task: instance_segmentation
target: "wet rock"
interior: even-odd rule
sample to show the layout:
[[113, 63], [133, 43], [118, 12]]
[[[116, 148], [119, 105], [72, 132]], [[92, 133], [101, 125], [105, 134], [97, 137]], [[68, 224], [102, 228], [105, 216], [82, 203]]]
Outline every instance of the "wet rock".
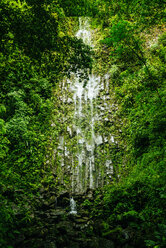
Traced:
[[69, 206], [70, 204], [70, 199], [66, 197], [59, 199], [58, 197], [57, 202], [57, 206], [59, 206], [65, 208]]
[[56, 227], [58, 231], [60, 234], [60, 235], [63, 234], [67, 234], [69, 236], [75, 236], [75, 232], [73, 228], [73, 224], [72, 226], [70, 221], [62, 221], [56, 225]]
[[82, 224], [80, 223], [87, 223], [89, 219], [90, 218], [84, 217], [80, 218], [76, 218], [75, 217], [74, 222]]
[[80, 211], [79, 209], [79, 214], [83, 217], [89, 216], [89, 212], [87, 210], [81, 209]]
[[57, 198], [57, 205], [60, 207], [66, 207], [70, 205], [70, 197], [69, 192], [65, 191], [61, 192], [61, 193]]
[[61, 209], [57, 209], [54, 211], [52, 211], [52, 215], [55, 216], [64, 216], [66, 213], [67, 212]]

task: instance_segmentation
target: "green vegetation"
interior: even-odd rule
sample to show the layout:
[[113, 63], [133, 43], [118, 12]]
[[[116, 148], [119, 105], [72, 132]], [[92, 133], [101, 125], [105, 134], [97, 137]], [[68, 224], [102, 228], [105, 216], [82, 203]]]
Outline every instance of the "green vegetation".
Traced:
[[[46, 164], [46, 152], [51, 154], [51, 123], [54, 107], [53, 96], [53, 92], [62, 76], [81, 67], [91, 67], [90, 50], [79, 40], [73, 37], [72, 31], [73, 23], [77, 26], [77, 21], [73, 19], [69, 20], [64, 18], [65, 16], [63, 10], [57, 1], [19, 1], [1, 0], [0, 5], [1, 18], [0, 23], [0, 85], [0, 191], [1, 210], [0, 219], [0, 243], [3, 248], [10, 244], [18, 231], [16, 224], [25, 223], [31, 219], [34, 198], [39, 194], [39, 190], [43, 184], [47, 187], [55, 186], [56, 182], [49, 165]], [[59, 128], [57, 120], [54, 134], [55, 138], [58, 136]], [[17, 215], [21, 216], [21, 220], [18, 221]]]
[[[166, 247], [166, 215], [165, 211], [166, 201], [166, 159], [165, 155], [166, 145], [166, 79], [166, 48], [165, 15], [164, 0], [145, 0], [141, 1], [133, 0], [117, 1], [99, 0], [79, 1], [45, 0], [41, 1], [33, 0], [20, 1], [14, 0], [1, 0], [0, 5], [0, 127], [0, 247], [9, 248], [21, 227], [30, 223], [35, 202], [41, 188], [56, 189], [58, 182], [57, 178], [53, 176], [51, 163], [47, 163], [47, 155], [52, 156], [53, 145], [57, 145], [55, 141], [61, 132], [61, 125], [58, 121], [59, 104], [56, 100], [58, 85], [64, 76], [68, 76], [79, 69], [92, 67], [91, 50], [80, 41], [73, 37], [73, 27], [77, 27], [77, 16], [89, 16], [94, 17], [93, 26], [99, 30], [100, 37], [97, 46], [95, 68], [102, 74], [109, 72], [111, 76], [110, 83], [110, 94], [115, 93], [113, 98], [119, 109], [114, 114], [115, 126], [110, 128], [110, 132], [114, 129], [120, 128], [118, 145], [118, 149], [114, 153], [114, 159], [116, 166], [116, 174], [111, 184], [105, 187], [100, 198], [101, 192], [97, 192], [93, 203], [87, 200], [82, 205], [93, 213], [90, 214], [97, 220], [102, 220], [101, 235], [117, 242], [119, 247], [125, 246], [124, 231], [128, 236], [130, 247], [141, 247], [162, 248]], [[53, 164], [58, 167], [58, 154]], [[51, 128], [52, 120], [55, 122], [55, 128]]]
[[[103, 235], [111, 239], [119, 240], [118, 246], [122, 247], [125, 245], [124, 230], [129, 234], [128, 241], [131, 247], [166, 247], [166, 241], [165, 237], [166, 225], [165, 219], [166, 189], [165, 183], [166, 175], [166, 171], [165, 167], [166, 163], [165, 151], [166, 147], [166, 104], [165, 100], [166, 88], [166, 83], [165, 79], [166, 73], [165, 64], [166, 60], [165, 39], [166, 36], [164, 22], [164, 3], [160, 1], [119, 1], [115, 3], [108, 1], [103, 1], [101, 12], [108, 16], [107, 20], [103, 15], [103, 23], [100, 29], [101, 35], [101, 44], [97, 55], [103, 65], [104, 73], [109, 70], [111, 75], [110, 92], [115, 92], [115, 101], [118, 105], [118, 109], [114, 116], [122, 123], [120, 127], [121, 128], [119, 146], [120, 150], [116, 153], [115, 158], [118, 162], [117, 167], [118, 169], [119, 179], [114, 180], [111, 185], [105, 187], [102, 200], [99, 205], [98, 199], [94, 205], [93, 215], [104, 220], [102, 228]], [[114, 127], [118, 126], [118, 120]], [[107, 11], [102, 12], [103, 8]], [[95, 25], [99, 21], [95, 21]]]

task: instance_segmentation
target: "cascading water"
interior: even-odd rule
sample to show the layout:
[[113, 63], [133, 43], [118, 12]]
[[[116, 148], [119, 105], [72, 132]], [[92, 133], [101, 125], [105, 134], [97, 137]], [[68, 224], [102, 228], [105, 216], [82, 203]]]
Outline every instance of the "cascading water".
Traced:
[[70, 214], [77, 214], [76, 202], [75, 201], [72, 196], [70, 199]]
[[[90, 74], [85, 86], [84, 81], [80, 82], [79, 74], [77, 74], [73, 82], [72, 86], [72, 90], [74, 93], [75, 115], [74, 113], [75, 119], [75, 125], [76, 131], [78, 138], [78, 153], [77, 151], [78, 164], [76, 167], [74, 172], [76, 176], [77, 180], [76, 179], [77, 185], [73, 186], [73, 191], [79, 190], [79, 192], [83, 191], [86, 188], [84, 187], [95, 188], [94, 181], [93, 171], [95, 171], [95, 161], [94, 157], [95, 141], [95, 136], [94, 127], [95, 119], [94, 108], [94, 102], [99, 92], [100, 88], [99, 84], [101, 78]], [[77, 38], [81, 38], [86, 45], [92, 46], [91, 36], [91, 32], [88, 19], [80, 18], [79, 30], [76, 35]], [[86, 127], [82, 128], [81, 123], [85, 122], [86, 118], [89, 120]], [[83, 171], [83, 163], [86, 165]], [[90, 112], [88, 109], [90, 106]], [[87, 130], [89, 134], [87, 136]]]
[[[68, 80], [62, 82], [62, 98], [63, 103], [71, 105], [73, 104], [73, 117], [71, 122], [72, 124], [67, 127], [67, 131], [69, 134], [69, 139], [65, 138], [65, 134], [60, 137], [60, 143], [59, 147], [61, 156], [61, 160], [62, 174], [68, 172], [71, 183], [72, 193], [84, 193], [88, 188], [93, 189], [103, 185], [106, 176], [110, 177], [113, 173], [113, 167], [108, 152], [99, 147], [109, 142], [114, 143], [114, 136], [106, 137], [99, 131], [95, 131], [101, 129], [100, 126], [107, 118], [103, 119], [105, 112], [109, 112], [110, 107], [106, 105], [109, 98], [109, 76], [107, 73], [103, 78], [90, 73], [87, 80], [82, 80], [79, 75], [79, 71], [73, 75], [72, 80], [66, 79]], [[92, 47], [93, 48], [91, 31], [88, 18], [82, 18], [79, 19], [79, 29], [76, 35], [77, 38], [82, 39], [84, 43]], [[102, 166], [96, 161], [101, 159]], [[106, 91], [106, 95], [103, 95], [102, 91]], [[66, 92], [71, 96], [66, 97]]]

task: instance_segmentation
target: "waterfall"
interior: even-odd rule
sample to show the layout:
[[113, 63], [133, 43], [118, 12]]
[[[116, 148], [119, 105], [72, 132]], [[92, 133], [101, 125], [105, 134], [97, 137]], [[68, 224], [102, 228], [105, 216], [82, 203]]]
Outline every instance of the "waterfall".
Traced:
[[70, 199], [70, 214], [77, 214], [76, 203], [73, 198], [72, 196]]
[[[114, 142], [114, 138], [112, 135], [109, 137], [104, 137], [103, 130], [99, 131], [100, 127], [100, 121], [102, 124], [105, 113], [110, 111], [110, 107], [107, 103], [109, 100], [109, 75], [107, 74], [102, 78], [99, 76], [92, 73], [88, 75], [88, 79], [84, 80], [80, 78], [80, 71], [72, 75], [71, 79], [62, 82], [61, 88], [62, 90], [62, 94], [61, 98], [66, 107], [70, 105], [73, 112], [72, 117], [70, 120], [71, 125], [66, 127], [69, 134], [67, 139], [65, 134], [61, 135], [59, 148], [61, 156], [61, 175], [68, 173], [71, 181], [71, 189], [72, 193], [82, 193], [89, 189], [94, 189], [99, 186], [103, 186], [106, 178], [110, 178], [113, 173], [113, 168], [111, 160], [108, 153], [108, 148], [106, 151], [99, 147], [105, 143]], [[83, 42], [93, 48], [92, 37], [92, 33], [89, 22], [89, 18], [81, 17], [79, 20], [79, 29], [76, 35], [76, 37], [83, 40]], [[96, 160], [96, 155], [100, 161], [101, 159], [102, 167]], [[100, 151], [99, 155], [96, 151], [97, 147]], [[65, 122], [64, 115], [63, 116], [63, 123]], [[71, 197], [71, 204], [73, 204], [73, 200]], [[101, 92], [106, 92], [107, 96]], [[60, 182], [64, 183], [63, 178]]]
[[[94, 102], [99, 92], [100, 88], [99, 84], [101, 78], [91, 74], [86, 82], [86, 85], [84, 81], [80, 82], [79, 73], [76, 73], [75, 79], [72, 83], [72, 90], [74, 94], [73, 96], [75, 107], [75, 114], [74, 112], [75, 119], [75, 123], [76, 131], [78, 138], [78, 153], [77, 151], [78, 164], [76, 167], [75, 172], [77, 185], [74, 186], [73, 191], [79, 190], [79, 192], [84, 191], [85, 187], [93, 189], [95, 187], [94, 182], [94, 177], [93, 173], [95, 170], [95, 160], [94, 156], [95, 140], [95, 135], [94, 126], [96, 117], [94, 111]], [[79, 18], [79, 29], [77, 33], [76, 32], [76, 37], [82, 39], [84, 43], [92, 47], [91, 32], [88, 18]], [[80, 125], [88, 118], [88, 122], [84, 128]], [[83, 171], [83, 161], [85, 165], [85, 169]], [[90, 110], [88, 109], [90, 106]]]

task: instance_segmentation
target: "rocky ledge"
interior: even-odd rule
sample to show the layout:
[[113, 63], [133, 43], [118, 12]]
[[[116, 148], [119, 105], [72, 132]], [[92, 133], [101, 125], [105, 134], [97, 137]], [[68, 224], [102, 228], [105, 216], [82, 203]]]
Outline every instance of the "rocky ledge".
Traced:
[[[93, 191], [88, 190], [85, 195], [75, 195], [74, 198], [76, 202], [77, 206], [77, 213], [71, 215], [70, 202], [71, 196], [65, 191], [58, 195], [53, 192], [42, 192], [41, 196], [36, 202], [36, 207], [33, 214], [31, 222], [26, 226], [21, 227], [21, 232], [16, 236], [14, 247], [19, 248], [101, 248], [120, 248], [123, 246], [118, 246], [115, 242], [118, 230], [111, 234], [111, 239], [109, 234], [103, 235], [101, 221], [91, 217], [90, 211], [90, 206], [85, 205], [84, 203], [86, 199], [89, 203], [94, 201]], [[132, 248], [125, 244], [125, 242], [123, 248]]]

